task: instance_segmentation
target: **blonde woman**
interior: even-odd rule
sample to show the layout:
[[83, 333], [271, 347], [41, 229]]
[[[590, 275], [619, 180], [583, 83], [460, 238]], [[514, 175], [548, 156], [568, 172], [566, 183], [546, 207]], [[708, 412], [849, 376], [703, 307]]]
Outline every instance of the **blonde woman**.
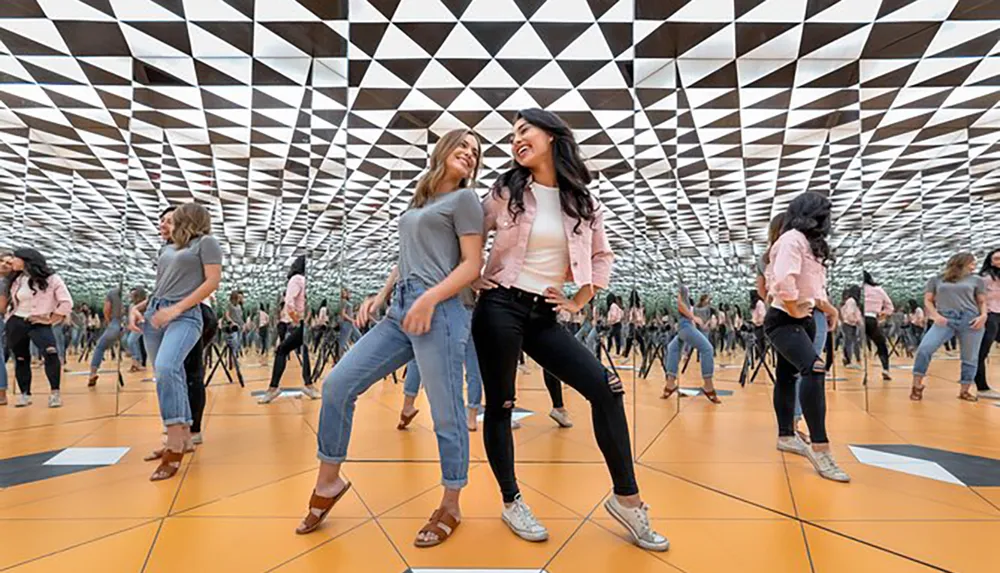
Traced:
[[926, 376], [932, 356], [938, 348], [953, 337], [958, 337], [961, 352], [960, 399], [974, 402], [979, 399], [969, 391], [976, 377], [979, 351], [988, 318], [986, 302], [986, 284], [982, 276], [976, 275], [976, 259], [972, 253], [960, 253], [951, 257], [944, 272], [931, 278], [926, 285], [924, 301], [928, 316], [934, 324], [925, 334], [917, 351], [913, 369], [913, 381], [910, 400], [921, 401], [925, 387], [923, 380]]
[[296, 532], [302, 534], [314, 531], [351, 486], [341, 478], [340, 470], [348, 451], [355, 403], [359, 395], [415, 357], [429, 401], [440, 455], [444, 492], [441, 504], [418, 534], [414, 545], [427, 548], [447, 541], [462, 520], [458, 496], [468, 480], [469, 434], [465, 419], [463, 393], [463, 365], [470, 336], [470, 313], [459, 296], [479, 275], [482, 261], [484, 214], [476, 193], [471, 189], [482, 158], [478, 137], [469, 130], [454, 130], [442, 137], [431, 156], [429, 169], [418, 182], [412, 205], [399, 219], [399, 261], [380, 293], [361, 304], [357, 319], [361, 325], [393, 295], [386, 317], [364, 336], [339, 361], [324, 382], [318, 436], [320, 468], [308, 512]]
[[161, 461], [149, 480], [158, 481], [173, 477], [179, 469], [185, 449], [191, 445], [192, 410], [189, 401], [184, 361], [202, 335], [203, 319], [198, 305], [219, 287], [222, 269], [222, 251], [218, 242], [210, 233], [211, 219], [207, 209], [195, 203], [187, 203], [172, 212], [171, 242], [163, 246], [159, 253], [154, 291], [149, 299], [134, 306], [129, 315], [129, 328], [135, 331], [141, 323], [147, 354], [153, 365], [161, 416], [167, 431], [166, 445], [152, 456]]

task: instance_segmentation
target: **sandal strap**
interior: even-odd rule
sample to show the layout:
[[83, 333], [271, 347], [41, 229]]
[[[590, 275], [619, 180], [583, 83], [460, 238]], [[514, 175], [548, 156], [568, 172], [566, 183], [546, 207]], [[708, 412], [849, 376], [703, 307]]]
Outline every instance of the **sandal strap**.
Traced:
[[448, 539], [458, 526], [460, 522], [442, 508], [439, 508], [433, 513], [428, 522], [420, 531], [421, 534], [431, 533], [437, 536], [438, 541], [442, 542]]

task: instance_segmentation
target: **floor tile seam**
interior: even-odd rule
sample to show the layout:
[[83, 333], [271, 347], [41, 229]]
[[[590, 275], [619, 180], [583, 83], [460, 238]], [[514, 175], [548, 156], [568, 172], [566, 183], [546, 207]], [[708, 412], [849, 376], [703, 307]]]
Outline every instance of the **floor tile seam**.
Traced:
[[234, 497], [241, 495], [279, 483], [286, 480], [294, 478], [306, 473], [316, 471], [311, 467], [292, 474], [286, 475], [271, 481], [231, 493], [199, 504], [174, 513], [168, 513], [165, 517], [171, 517], [180, 516], [185, 513]]
[[72, 424], [91, 422], [101, 420], [110, 420], [119, 416], [116, 414], [109, 414], [66, 421], [49, 423], [5, 429], [0, 430], [0, 434], [5, 434], [22, 431], [44, 429], [42, 428], [63, 427]]
[[[31, 563], [40, 560], [96, 542], [109, 538], [122, 533], [143, 527], [161, 520], [158, 518], [153, 519], [149, 519], [141, 523], [108, 533], [99, 537], [55, 550], [0, 569], [0, 571], [8, 571]], [[102, 519], [84, 519], [83, 521], [106, 521]]]
[[320, 549], [328, 544], [353, 532], [374, 521], [374, 518], [369, 517], [347, 529], [323, 541], [317, 545], [301, 552], [270, 568], [265, 570], [268, 573], [275, 571], [311, 553]]

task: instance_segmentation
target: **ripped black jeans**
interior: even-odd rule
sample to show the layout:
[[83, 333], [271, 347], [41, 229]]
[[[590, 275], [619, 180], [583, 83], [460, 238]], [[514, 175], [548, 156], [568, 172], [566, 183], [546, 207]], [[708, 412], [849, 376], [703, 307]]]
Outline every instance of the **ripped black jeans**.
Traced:
[[623, 401], [624, 389], [620, 380], [604, 368], [594, 355], [566, 329], [557, 323], [555, 309], [540, 296], [501, 287], [483, 293], [473, 314], [472, 328], [484, 384], [485, 408], [483, 431], [485, 448], [491, 467], [500, 487], [505, 503], [513, 502], [519, 492], [515, 474], [514, 442], [511, 429], [512, 410], [515, 401], [518, 358], [522, 349], [545, 370], [578, 391], [590, 402], [595, 436], [612, 478], [615, 495], [626, 496], [638, 494], [632, 457], [628, 425]]
[[31, 395], [32, 374], [30, 345], [33, 341], [44, 359], [44, 369], [52, 390], [57, 392], [60, 388], [62, 367], [53, 331], [50, 325], [35, 324], [27, 322], [23, 317], [13, 316], [6, 322], [6, 332], [8, 345], [15, 362], [15, 375], [21, 394]]
[[826, 413], [825, 390], [825, 361], [819, 357], [813, 345], [816, 329], [811, 313], [807, 318], [797, 319], [778, 309], [770, 308], [764, 320], [764, 330], [777, 354], [773, 403], [777, 419], [780, 437], [795, 437], [795, 423], [796, 379], [801, 375], [800, 401], [803, 415], [809, 430], [811, 443], [828, 444], [825, 422]]

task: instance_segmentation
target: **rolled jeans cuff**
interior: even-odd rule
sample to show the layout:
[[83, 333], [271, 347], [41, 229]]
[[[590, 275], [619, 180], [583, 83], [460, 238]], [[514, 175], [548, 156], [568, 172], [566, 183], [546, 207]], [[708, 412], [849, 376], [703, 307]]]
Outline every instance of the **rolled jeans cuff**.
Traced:
[[441, 485], [447, 489], [456, 490], [462, 489], [468, 485], [468, 478], [463, 479], [455, 480], [442, 479]]
[[193, 425], [193, 420], [186, 419], [182, 417], [176, 417], [163, 420], [163, 424], [168, 427], [172, 425], [182, 425], [189, 426]]
[[346, 456], [330, 456], [326, 455], [321, 452], [317, 452], [317, 457], [321, 462], [329, 464], [342, 464], [346, 460]]

